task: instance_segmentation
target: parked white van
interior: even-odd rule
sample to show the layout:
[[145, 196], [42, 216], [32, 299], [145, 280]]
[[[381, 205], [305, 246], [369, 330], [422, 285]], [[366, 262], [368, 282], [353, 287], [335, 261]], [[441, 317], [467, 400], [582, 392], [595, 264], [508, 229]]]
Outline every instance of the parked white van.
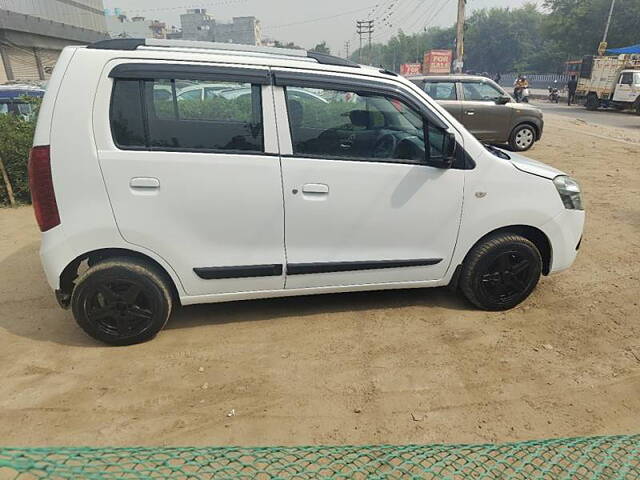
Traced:
[[[108, 344], [127, 345], [151, 339], [163, 328], [174, 305], [352, 291], [448, 286], [459, 287], [471, 303], [486, 310], [508, 310], [527, 298], [543, 275], [560, 271], [572, 265], [580, 245], [585, 217], [578, 183], [552, 167], [480, 143], [463, 126], [415, 85], [396, 74], [313, 52], [181, 41], [118, 39], [62, 51], [41, 107], [29, 168], [34, 208], [42, 234], [41, 256], [46, 276], [62, 307], [71, 307], [78, 324], [90, 335]], [[205, 83], [212, 94], [178, 98], [180, 90]], [[227, 93], [233, 89], [243, 90], [241, 96]]]

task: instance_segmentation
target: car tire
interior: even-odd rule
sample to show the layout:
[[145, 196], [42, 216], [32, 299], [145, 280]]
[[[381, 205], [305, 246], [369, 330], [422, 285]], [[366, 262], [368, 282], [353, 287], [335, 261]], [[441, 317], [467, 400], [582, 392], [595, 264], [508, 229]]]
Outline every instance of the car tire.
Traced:
[[103, 261], [91, 267], [78, 278], [71, 299], [72, 312], [79, 326], [93, 338], [110, 345], [121, 346], [137, 344], [153, 339], [166, 324], [172, 309], [172, 297], [167, 283], [156, 269], [139, 260], [126, 258], [116, 258]]
[[459, 282], [462, 291], [468, 300], [480, 309], [492, 311], [498, 311], [509, 310], [524, 301], [532, 292], [538, 284], [542, 270], [542, 257], [536, 246], [529, 240], [519, 235], [511, 234], [495, 234], [478, 244], [469, 252], [463, 266]]
[[594, 111], [598, 109], [600, 106], [600, 102], [596, 94], [594, 93], [590, 93], [587, 97], [585, 105], [586, 109], [590, 111]]
[[536, 140], [536, 130], [532, 125], [524, 124], [516, 127], [512, 132], [509, 139], [509, 145], [512, 150], [520, 152], [529, 150], [534, 144]]

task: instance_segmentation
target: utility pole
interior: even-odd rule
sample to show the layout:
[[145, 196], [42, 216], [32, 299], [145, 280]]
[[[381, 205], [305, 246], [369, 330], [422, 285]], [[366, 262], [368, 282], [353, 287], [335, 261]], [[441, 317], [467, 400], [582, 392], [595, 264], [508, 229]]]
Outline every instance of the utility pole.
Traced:
[[348, 59], [349, 59], [350, 47], [350, 41], [346, 41], [345, 44], [345, 48], [346, 54], [345, 58]]
[[464, 44], [465, 11], [466, 0], [458, 0], [457, 22], [456, 27], [456, 57], [454, 63], [454, 73], [462, 73], [463, 68]]
[[598, 51], [599, 55], [603, 55], [606, 51], [608, 33], [615, 5], [616, 0], [612, 0], [609, 12], [603, 37], [602, 41], [599, 46]]
[[372, 34], [374, 31], [374, 20], [362, 20], [356, 22], [357, 28], [357, 32], [359, 35], [360, 48], [359, 49], [359, 63], [362, 63], [362, 51], [363, 35], [368, 35], [368, 47], [369, 51], [368, 56], [368, 62], [371, 63], [372, 57]]

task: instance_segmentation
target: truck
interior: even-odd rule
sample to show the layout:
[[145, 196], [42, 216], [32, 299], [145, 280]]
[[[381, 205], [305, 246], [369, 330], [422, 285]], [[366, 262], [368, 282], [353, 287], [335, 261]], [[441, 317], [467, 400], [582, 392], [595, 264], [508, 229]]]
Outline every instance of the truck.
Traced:
[[640, 54], [623, 54], [616, 56], [587, 56], [582, 61], [576, 94], [577, 99], [583, 103], [588, 110], [596, 110], [600, 108], [614, 108], [618, 110], [632, 109], [640, 116]]

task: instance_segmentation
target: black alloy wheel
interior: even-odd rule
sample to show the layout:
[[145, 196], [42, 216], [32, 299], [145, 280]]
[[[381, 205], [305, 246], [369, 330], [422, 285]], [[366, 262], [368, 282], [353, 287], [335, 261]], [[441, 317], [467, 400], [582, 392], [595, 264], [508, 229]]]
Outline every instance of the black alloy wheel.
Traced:
[[511, 309], [526, 299], [536, 287], [542, 272], [542, 257], [537, 247], [529, 240], [519, 235], [504, 233], [499, 233], [488, 237], [474, 247], [466, 257], [460, 277], [460, 286], [464, 294], [474, 305], [486, 310], [499, 311]]
[[516, 250], [511, 250], [500, 253], [485, 269], [485, 273], [481, 275], [481, 280], [480, 287], [485, 298], [497, 305], [511, 303], [513, 299], [528, 290], [533, 279], [531, 275], [533, 264], [529, 258]]
[[142, 333], [152, 326], [154, 305], [150, 298], [150, 293], [142, 285], [123, 279], [115, 279], [101, 284], [91, 291], [87, 296], [83, 305], [84, 313], [91, 322], [104, 334], [123, 338]]
[[131, 259], [113, 259], [93, 266], [79, 278], [72, 294], [72, 309], [77, 322], [93, 338], [112, 345], [128, 345], [144, 342], [154, 337], [165, 325], [169, 317], [171, 309], [171, 296], [162, 275], [150, 267], [139, 261]]

